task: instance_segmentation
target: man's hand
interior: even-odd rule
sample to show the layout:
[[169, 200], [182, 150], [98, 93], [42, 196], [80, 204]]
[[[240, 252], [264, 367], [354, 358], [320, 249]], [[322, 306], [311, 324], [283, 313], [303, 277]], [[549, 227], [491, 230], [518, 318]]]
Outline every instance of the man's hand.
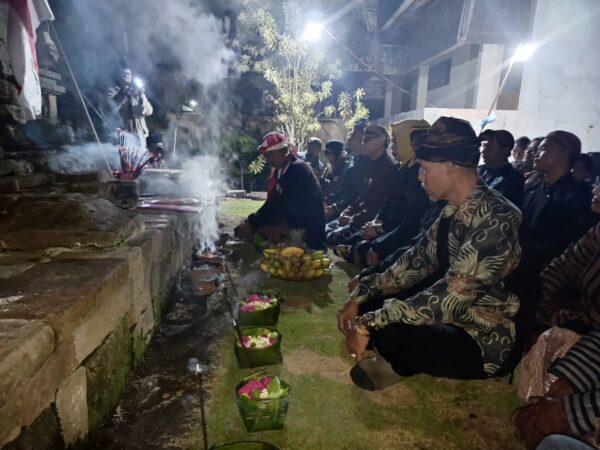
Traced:
[[348, 283], [348, 289], [350, 293], [355, 289], [358, 285], [360, 281], [360, 275], [357, 275], [351, 279]]
[[358, 306], [355, 300], [351, 299], [346, 302], [346, 303], [342, 309], [337, 313], [337, 318], [338, 328], [343, 335], [347, 336], [351, 329], [354, 319], [359, 315]]
[[547, 397], [560, 398], [570, 395], [574, 394], [572, 387], [565, 381], [560, 378], [552, 384], [547, 394], [546, 395]]
[[335, 214], [335, 210], [330, 206], [326, 206], [324, 209], [325, 218], [328, 220], [332, 219], [333, 218]]
[[362, 237], [367, 240], [371, 240], [379, 236], [378, 229], [380, 225], [380, 224], [374, 221], [370, 221], [372, 222], [367, 222], [362, 228], [361, 233]]
[[122, 91], [125, 96], [132, 96], [133, 94], [134, 89], [132, 85], [131, 84], [127, 84], [123, 86]]
[[241, 224], [234, 228], [234, 233], [235, 237], [242, 239], [249, 239], [252, 235], [253, 231], [252, 228], [247, 220], [241, 223]]
[[357, 363], [362, 360], [368, 344], [370, 339], [370, 337], [362, 334], [354, 330], [349, 332], [346, 336], [346, 346], [349, 353], [354, 356]]
[[278, 226], [266, 226], [261, 228], [261, 232], [264, 233], [268, 241], [275, 243], [279, 243], [285, 241], [288, 237], [288, 229], [284, 227]]
[[340, 226], [344, 226], [349, 224], [351, 220], [351, 216], [346, 215], [342, 214], [342, 216], [341, 214], [338, 220]]
[[380, 260], [378, 254], [371, 248], [367, 254], [367, 264], [369, 267], [373, 267], [379, 264]]
[[515, 423], [517, 430], [517, 435], [525, 442], [527, 449], [534, 449], [543, 438], [551, 434], [565, 434], [569, 433], [569, 427], [566, 414], [564, 407], [562, 398], [553, 398], [545, 397], [539, 399], [537, 402], [522, 409], [515, 416]]

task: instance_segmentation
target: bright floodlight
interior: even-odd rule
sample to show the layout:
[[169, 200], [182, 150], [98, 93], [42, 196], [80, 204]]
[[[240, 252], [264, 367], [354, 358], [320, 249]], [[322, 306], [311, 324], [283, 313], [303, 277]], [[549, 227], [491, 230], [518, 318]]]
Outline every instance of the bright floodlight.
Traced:
[[189, 106], [193, 108], [195, 108], [197, 105], [197, 101], [193, 99], [189, 101]]
[[519, 44], [515, 51], [515, 52], [512, 58], [512, 62], [523, 62], [527, 60], [532, 56], [536, 49], [534, 45], [530, 44]]
[[134, 82], [137, 88], [142, 88], [144, 84], [142, 79], [137, 77], [135, 79], [134, 77]]
[[323, 24], [318, 22], [311, 21], [307, 24], [301, 39], [308, 41], [316, 41], [320, 39], [323, 29]]

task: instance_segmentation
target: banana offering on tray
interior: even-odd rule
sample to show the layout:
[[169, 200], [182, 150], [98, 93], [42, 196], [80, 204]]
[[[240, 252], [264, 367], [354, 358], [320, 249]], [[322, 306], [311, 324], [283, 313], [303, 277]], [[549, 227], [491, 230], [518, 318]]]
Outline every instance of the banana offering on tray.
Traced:
[[315, 279], [330, 273], [330, 267], [331, 263], [324, 251], [315, 251], [305, 250], [299, 247], [290, 246], [282, 248], [268, 248], [263, 251], [263, 258], [260, 263], [261, 270], [277, 278], [288, 280], [310, 280]]

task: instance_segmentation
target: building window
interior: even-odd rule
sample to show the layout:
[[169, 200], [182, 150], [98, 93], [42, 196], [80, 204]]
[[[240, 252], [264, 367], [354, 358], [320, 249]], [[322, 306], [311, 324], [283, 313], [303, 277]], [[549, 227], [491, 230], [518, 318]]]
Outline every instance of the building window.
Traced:
[[451, 64], [451, 59], [447, 59], [429, 68], [428, 85], [428, 90], [432, 90], [449, 84], [450, 80]]

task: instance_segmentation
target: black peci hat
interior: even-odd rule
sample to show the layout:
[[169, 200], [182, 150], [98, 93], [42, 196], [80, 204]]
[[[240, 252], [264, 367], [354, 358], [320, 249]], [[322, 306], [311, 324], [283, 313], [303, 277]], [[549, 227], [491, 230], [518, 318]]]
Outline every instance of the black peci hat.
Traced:
[[437, 119], [429, 128], [412, 130], [411, 135], [411, 141], [415, 150], [415, 155], [417, 159], [433, 162], [449, 162], [468, 167], [476, 167], [478, 163], [480, 155], [479, 149], [480, 141], [469, 122], [461, 119], [443, 116]]
[[162, 132], [152, 131], [148, 136], [146, 139], [146, 144], [147, 146], [159, 144], [162, 144], [163, 135]]
[[344, 150], [344, 143], [340, 141], [336, 140], [330, 140], [325, 144], [325, 148], [324, 152], [327, 154], [328, 153], [334, 155], [335, 157], [339, 157], [342, 153]]

